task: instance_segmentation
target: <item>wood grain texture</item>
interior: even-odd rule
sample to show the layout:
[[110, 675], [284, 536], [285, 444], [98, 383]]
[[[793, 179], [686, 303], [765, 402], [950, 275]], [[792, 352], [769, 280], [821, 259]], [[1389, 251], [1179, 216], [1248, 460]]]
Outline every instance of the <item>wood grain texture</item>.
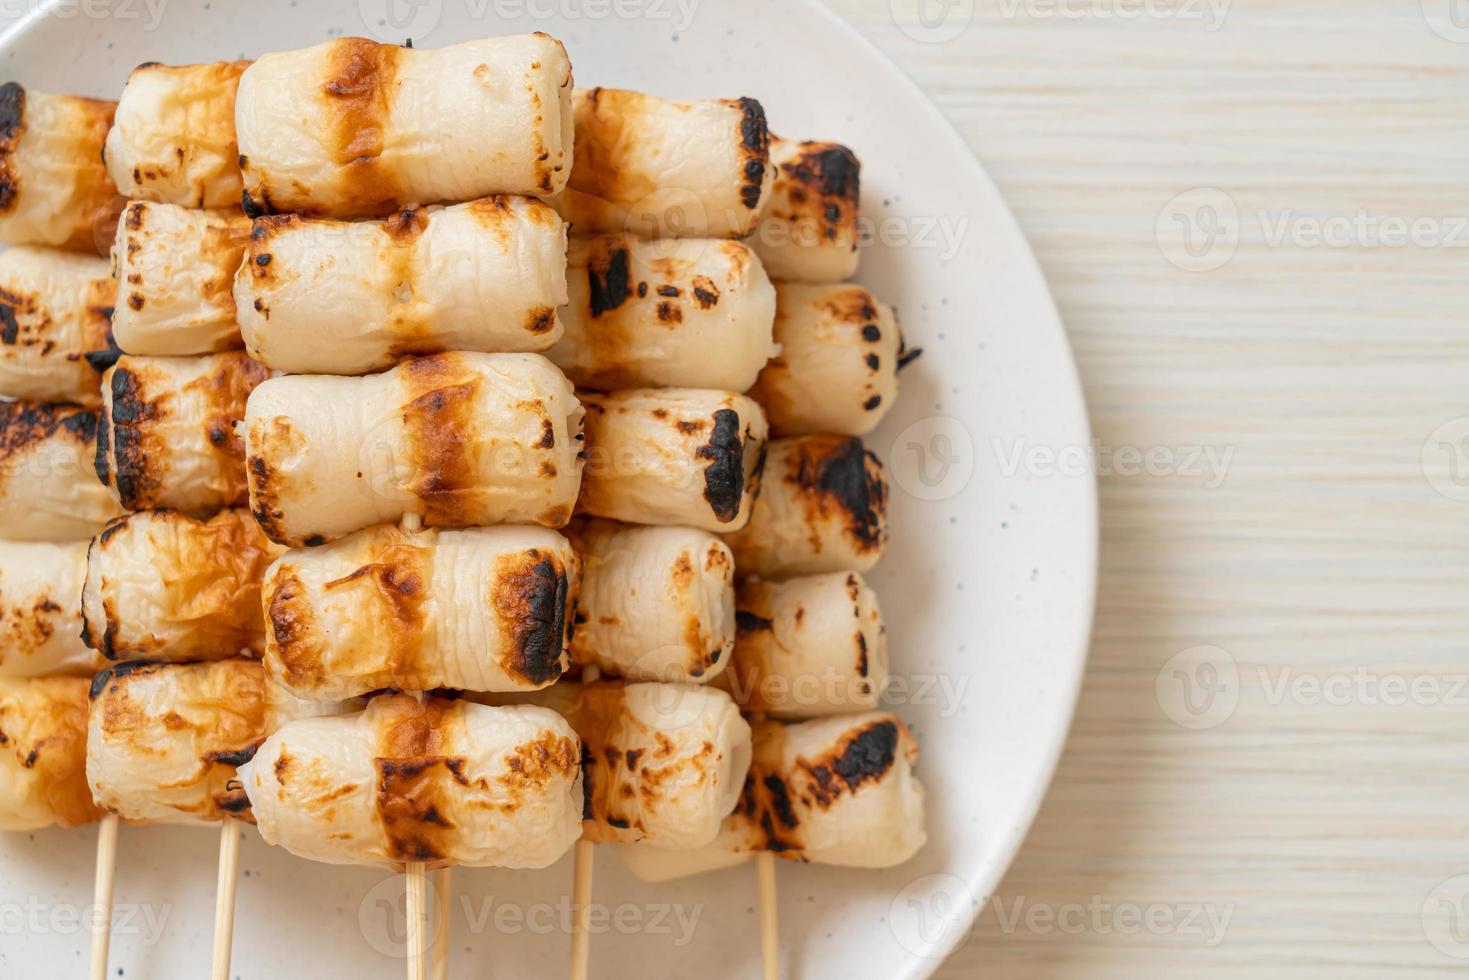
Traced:
[[[1222, 9], [1186, 0], [976, 0], [959, 36], [936, 44], [916, 40], [896, 22], [924, 0], [829, 0], [921, 84], [966, 138], [1011, 203], [1047, 273], [1079, 359], [1096, 436], [1107, 450], [1153, 450], [1153, 466], [1114, 465], [1101, 472], [1103, 558], [1096, 634], [1079, 713], [1052, 791], [1020, 856], [965, 946], [938, 977], [1444, 977], [1469, 969], [1469, 906], [1436, 886], [1469, 870], [1469, 441], [1469, 399], [1469, 8], [1454, 42], [1429, 29], [1449, 3], [1237, 0]], [[1183, 707], [1181, 683], [1210, 684], [1235, 710], [1191, 717]], [[1173, 655], [1202, 645], [1223, 649], [1209, 666]], [[932, 13], [966, 18], [967, 2], [929, 0]], [[1191, 272], [1173, 263], [1190, 232], [1197, 252]], [[1394, 245], [1399, 225], [1419, 239]], [[1207, 668], [1233, 664], [1238, 681]], [[1313, 220], [1335, 240], [1314, 241]], [[1206, 228], [1224, 229], [1211, 250]], [[1190, 458], [1211, 449], [1216, 465]]]

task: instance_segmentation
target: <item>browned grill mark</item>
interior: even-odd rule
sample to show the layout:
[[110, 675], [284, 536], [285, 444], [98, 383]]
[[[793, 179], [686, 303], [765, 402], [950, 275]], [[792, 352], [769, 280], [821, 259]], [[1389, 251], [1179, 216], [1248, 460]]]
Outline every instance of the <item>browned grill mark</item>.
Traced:
[[858, 438], [822, 435], [792, 440], [792, 458], [786, 477], [806, 511], [808, 524], [814, 525], [833, 509], [841, 513], [846, 533], [858, 553], [868, 553], [882, 548], [886, 538], [887, 487], [877, 457], [865, 449]]
[[477, 481], [474, 470], [475, 434], [478, 427], [474, 404], [483, 379], [478, 373], [465, 369], [453, 354], [424, 357], [405, 362], [401, 367], [404, 388], [413, 395], [403, 408], [403, 420], [415, 475], [409, 489], [424, 505], [423, 517], [425, 525], [454, 527], [474, 524]]
[[733, 103], [740, 111], [738, 138], [744, 160], [742, 171], [743, 181], [739, 189], [741, 200], [745, 207], [753, 211], [759, 204], [769, 163], [770, 135], [765, 113], [761, 104], [756, 99], [742, 98]]
[[341, 168], [337, 176], [348, 209], [378, 214], [391, 209], [400, 196], [395, 175], [380, 159], [386, 147], [390, 102], [396, 82], [398, 63], [403, 49], [358, 37], [339, 38], [328, 50], [327, 80], [322, 87], [327, 113], [328, 146], [334, 162]]
[[503, 668], [533, 685], [541, 686], [558, 678], [567, 667], [566, 649], [569, 643], [568, 605], [574, 605], [573, 580], [574, 570], [564, 567], [555, 555], [532, 548], [519, 553], [500, 556], [497, 560], [496, 585], [490, 600], [502, 624], [502, 643], [509, 656]]
[[12, 158], [25, 132], [26, 89], [17, 82], [11, 81], [0, 86], [0, 213], [7, 213], [13, 210], [21, 190], [20, 176]]

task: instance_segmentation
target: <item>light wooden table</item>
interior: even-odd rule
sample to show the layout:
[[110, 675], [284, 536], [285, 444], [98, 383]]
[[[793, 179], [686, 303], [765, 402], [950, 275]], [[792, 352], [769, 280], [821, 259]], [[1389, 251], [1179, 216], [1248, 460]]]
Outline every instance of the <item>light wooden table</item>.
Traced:
[[[1469, 389], [1469, 5], [1460, 0], [1456, 31], [1448, 0], [1376, 2], [1237, 0], [1222, 8], [1200, 0], [927, 0], [935, 32], [962, 27], [955, 38], [924, 42], [894, 22], [923, 0], [829, 0], [921, 84], [968, 140], [1010, 201], [1047, 272], [1075, 348], [1101, 446], [1155, 452], [1151, 473], [1123, 464], [1101, 474], [1103, 560], [1096, 634], [1078, 716], [1054, 786], [1022, 853], [967, 943], [939, 977], [1409, 977], [1469, 972], [1468, 902], [1469, 817], [1469, 420]], [[1196, 449], [1214, 451], [1215, 466], [1190, 462]]]

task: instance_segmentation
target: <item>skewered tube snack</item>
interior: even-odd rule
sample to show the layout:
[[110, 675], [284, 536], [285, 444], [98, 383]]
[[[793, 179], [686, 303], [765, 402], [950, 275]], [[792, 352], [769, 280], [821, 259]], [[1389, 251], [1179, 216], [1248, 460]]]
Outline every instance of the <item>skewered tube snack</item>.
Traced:
[[683, 525], [712, 531], [741, 529], [749, 518], [759, 485], [767, 431], [763, 412], [750, 398], [726, 392], [688, 389], [645, 389], [622, 391], [607, 395], [585, 395], [587, 464], [577, 510], [585, 514], [633, 523]]
[[636, 681], [709, 682], [726, 670], [735, 644], [734, 560], [728, 548], [715, 534], [687, 527], [640, 527], [593, 519], [573, 526], [573, 539], [583, 560], [583, 576], [571, 649], [573, 659], [581, 665], [596, 665], [603, 673]]
[[115, 355], [109, 331], [113, 292], [107, 261], [92, 255], [80, 255], [41, 247], [19, 246], [0, 251], [0, 396], [97, 406], [100, 375]]
[[95, 254], [111, 229], [98, 236], [107, 223], [110, 205], [118, 193], [102, 161], [103, 146], [117, 103], [27, 89], [14, 81], [0, 85], [0, 241], [12, 244], [38, 244]]
[[101, 815], [88, 788], [85, 769], [88, 677], [0, 678], [0, 830], [13, 831], [35, 830], [54, 825], [67, 828], [97, 820]]
[[103, 378], [96, 472], [126, 509], [173, 508], [197, 515], [247, 503], [244, 442], [234, 431], [234, 423], [244, 418], [248, 394], [271, 373], [240, 351], [190, 358], [122, 356]]
[[754, 725], [754, 757], [741, 797], [713, 844], [698, 850], [680, 850], [644, 845], [620, 848], [620, 855], [634, 873], [646, 881], [662, 881], [737, 864], [764, 850], [785, 859], [857, 868], [887, 868], [903, 863], [926, 842], [923, 787], [912, 773], [919, 747], [906, 726], [893, 714], [870, 712], [787, 725], [771, 720]]
[[270, 379], [251, 392], [246, 413], [247, 470], [253, 511], [271, 539], [290, 546], [320, 543], [377, 523], [395, 522], [407, 514], [420, 514], [426, 526], [451, 527], [521, 522], [561, 527], [570, 517], [581, 481], [582, 409], [565, 377], [544, 357], [534, 354], [484, 354], [459, 352], [414, 359], [386, 373], [362, 378], [295, 376]]
[[776, 349], [772, 337], [777, 295], [755, 254], [741, 242], [690, 239], [673, 242], [645, 242], [628, 235], [606, 235], [588, 239], [574, 239], [568, 254], [569, 304], [562, 312], [567, 334], [548, 354], [579, 387], [607, 390], [642, 387], [696, 387], [742, 392], [750, 387]]
[[250, 221], [238, 210], [203, 211], [165, 204], [135, 201], [127, 205], [118, 224], [112, 254], [116, 293], [112, 332], [119, 348], [133, 354], [170, 356], [204, 354], [242, 347], [232, 289], [250, 232]]
[[563, 536], [546, 528], [516, 526], [407, 532], [394, 525], [379, 525], [319, 548], [288, 551], [267, 570], [262, 596], [267, 618], [265, 663], [272, 677], [302, 698], [339, 699], [386, 688], [421, 691], [448, 688], [476, 691], [525, 691], [553, 683], [569, 666], [566, 648], [578, 583], [579, 558]]
[[581, 687], [566, 716], [584, 743], [584, 773], [586, 781], [586, 817], [583, 834], [598, 843], [643, 841], [668, 848], [697, 848], [711, 843], [738, 799], [751, 759], [751, 730], [731, 698], [723, 691], [703, 686], [603, 681]]
[[875, 708], [888, 676], [888, 647], [886, 633], [876, 595], [856, 572], [808, 576], [775, 583], [753, 578], [742, 581], [738, 591], [738, 632], [733, 663], [721, 681], [745, 710], [787, 720], [855, 712]]
[[775, 177], [771, 196], [749, 241], [774, 280], [811, 283], [837, 283], [852, 278], [859, 264], [859, 233], [860, 161], [850, 149], [838, 143], [772, 139], [770, 154]]
[[88, 543], [13, 542], [0, 540], [0, 677], [34, 677], [53, 674], [93, 674], [98, 657], [81, 642], [80, 598], [86, 570]]
[[540, 868], [556, 862], [580, 835], [583, 798], [579, 741], [570, 725], [554, 712], [537, 706], [494, 707], [463, 701], [384, 694], [371, 701], [363, 712], [342, 716], [294, 721], [269, 736], [239, 774], [263, 839], [300, 856], [331, 864], [366, 864], [400, 868], [410, 861], [442, 866]]
[[82, 597], [83, 641], [111, 660], [205, 661], [233, 657], [245, 650], [259, 652], [265, 643], [260, 593], [264, 570], [280, 552], [266, 540], [247, 510], [230, 508], [203, 522], [176, 511], [141, 511], [112, 521], [92, 542]]
[[562, 336], [556, 309], [567, 301], [565, 224], [552, 208], [535, 199], [500, 195], [442, 209], [401, 211], [380, 222], [346, 222], [304, 219], [294, 215], [262, 217], [255, 221], [248, 252], [233, 285], [244, 340], [251, 355], [274, 368], [295, 373], [360, 374], [385, 368], [406, 355], [447, 351], [545, 351]]
[[98, 413], [72, 406], [0, 401], [0, 538], [27, 541], [72, 541], [91, 538], [119, 511], [116, 500], [92, 474], [96, 454]]
[[781, 351], [764, 369], [751, 395], [765, 407], [773, 435], [784, 436], [824, 433], [863, 435], [875, 428], [896, 401], [902, 344], [893, 309], [877, 301], [869, 291], [857, 285], [814, 285], [781, 283], [776, 286], [778, 300], [774, 334]]
[[541, 33], [522, 36], [485, 38], [433, 50], [406, 48], [355, 37], [339, 38], [302, 50], [264, 55], [245, 71], [238, 85], [235, 116], [246, 210], [253, 215], [294, 211], [310, 216], [378, 216], [406, 206], [472, 200], [494, 194], [552, 195], [562, 190], [573, 159], [572, 67], [561, 42]]
[[737, 238], [748, 234], [771, 193], [770, 138], [765, 113], [759, 102], [749, 98], [677, 103], [639, 92], [604, 88], [578, 89], [575, 95], [575, 161], [567, 191], [553, 202], [581, 233], [627, 231], [649, 238]]
[[235, 132], [234, 106], [239, 77], [249, 64], [248, 60], [175, 66], [150, 62], [133, 69], [124, 86], [104, 148], [108, 173], [124, 196], [193, 208], [222, 208], [240, 205], [242, 189]]
[[741, 573], [775, 579], [845, 570], [866, 571], [877, 563], [886, 545], [888, 488], [882, 464], [854, 437], [816, 435], [770, 441], [758, 500], [745, 528], [726, 535]]

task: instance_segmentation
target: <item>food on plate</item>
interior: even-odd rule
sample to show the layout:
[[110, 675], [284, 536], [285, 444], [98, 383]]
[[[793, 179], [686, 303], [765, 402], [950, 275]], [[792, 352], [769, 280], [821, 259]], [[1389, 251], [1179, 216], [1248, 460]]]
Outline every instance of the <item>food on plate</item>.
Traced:
[[368, 526], [418, 514], [427, 526], [454, 527], [500, 523], [536, 523], [558, 528], [569, 520], [581, 481], [583, 410], [565, 376], [540, 354], [453, 353], [413, 359], [383, 374], [364, 377], [293, 376], [270, 379], [253, 390], [246, 411], [247, 470], [253, 511], [271, 539], [290, 546], [322, 543]]
[[544, 351], [562, 336], [556, 309], [567, 302], [565, 224], [552, 208], [533, 198], [499, 195], [445, 208], [400, 211], [379, 222], [342, 222], [283, 215], [256, 218], [247, 254], [234, 283], [234, 297], [245, 342], [250, 354], [273, 368], [295, 373], [360, 374], [386, 368], [405, 356], [446, 351]]
[[573, 160], [572, 66], [561, 43], [543, 32], [530, 35], [486, 38], [430, 50], [378, 43], [359, 37], [338, 38], [305, 49], [263, 55], [243, 73], [239, 83], [235, 115], [246, 210], [254, 216], [295, 211], [310, 216], [377, 216], [408, 206], [471, 200], [495, 194], [553, 195], [562, 189]]
[[776, 583], [749, 577], [738, 589], [738, 636], [731, 668], [719, 679], [745, 710], [783, 719], [797, 719], [855, 712], [875, 708], [888, 676], [888, 643], [877, 597], [858, 573], [850, 572], [799, 577]]
[[31, 541], [74, 541], [90, 538], [121, 510], [106, 487], [97, 481], [93, 470], [97, 443], [98, 412], [77, 407], [24, 401], [0, 401], [0, 539]]
[[81, 255], [44, 247], [18, 246], [0, 251], [0, 396], [94, 406], [98, 404], [101, 373], [116, 354], [109, 331], [113, 292], [107, 261], [92, 255]]
[[757, 404], [747, 397], [722, 391], [687, 389], [637, 389], [604, 395], [585, 394], [587, 463], [578, 508], [581, 513], [633, 523], [685, 525], [706, 530], [733, 530], [745, 526], [758, 490], [767, 432], [765, 417]]
[[86, 751], [88, 677], [0, 678], [0, 831], [30, 831], [54, 825], [67, 828], [97, 820], [101, 815], [88, 788], [85, 769]]
[[752, 98], [676, 102], [640, 92], [605, 88], [577, 89], [575, 96], [575, 160], [567, 189], [553, 202], [579, 233], [626, 231], [646, 237], [740, 238], [752, 229], [771, 192], [770, 137], [763, 107]]
[[450, 688], [474, 691], [532, 690], [553, 683], [568, 668], [567, 644], [577, 593], [580, 562], [567, 540], [551, 529], [524, 526], [408, 531], [393, 525], [378, 525], [321, 547], [287, 551], [267, 571], [262, 595], [267, 622], [265, 663], [272, 678], [303, 698], [338, 699], [387, 688], [418, 691]]
[[579, 387], [606, 390], [656, 386], [709, 388], [742, 392], [750, 387], [776, 349], [772, 339], [777, 295], [754, 253], [744, 243], [698, 239], [654, 243], [616, 234], [573, 240], [568, 257], [569, 305], [561, 312], [567, 333], [548, 354]]
[[133, 69], [123, 89], [105, 145], [106, 170], [124, 196], [194, 208], [238, 207], [242, 190], [235, 133], [234, 109], [236, 89], [248, 60], [173, 66], [150, 62]]
[[859, 264], [859, 233], [860, 161], [850, 149], [838, 143], [772, 139], [770, 152], [774, 181], [770, 198], [749, 241], [774, 280], [810, 283], [836, 283], [852, 278]]
[[132, 201], [124, 210], [111, 251], [116, 293], [112, 329], [118, 347], [132, 354], [171, 356], [205, 354], [242, 347], [231, 288], [249, 237], [250, 222], [239, 209], [206, 211], [159, 203]]
[[886, 545], [888, 486], [882, 463], [856, 438], [828, 434], [770, 440], [758, 498], [746, 526], [725, 536], [741, 573], [771, 579], [838, 571], [866, 571], [878, 562]]
[[633, 872], [646, 881], [662, 881], [741, 863], [760, 851], [770, 851], [782, 859], [859, 868], [884, 868], [902, 864], [926, 842], [924, 792], [913, 771], [919, 746], [901, 720], [888, 713], [872, 712], [789, 724], [767, 721], [754, 724], [754, 757], [739, 801], [713, 843], [699, 850], [676, 850], [643, 844], [618, 849]]
[[176, 511], [142, 511], [114, 519], [92, 542], [82, 597], [83, 641], [111, 660], [199, 661], [224, 659], [264, 648], [264, 627], [260, 589], [265, 570], [280, 551], [265, 538], [247, 510], [228, 508], [205, 522]]
[[709, 682], [727, 668], [735, 642], [734, 560], [726, 544], [710, 532], [687, 527], [647, 527], [593, 519], [572, 524], [572, 538], [584, 562], [572, 647], [572, 658], [582, 665], [595, 665], [604, 673], [636, 681]]
[[562, 684], [546, 691], [558, 711], [571, 723], [584, 744], [583, 767], [586, 783], [585, 836], [595, 843], [644, 841], [671, 848], [698, 848], [712, 842], [738, 799], [751, 759], [751, 729], [727, 693], [707, 686], [603, 681], [584, 685]]
[[583, 804], [580, 743], [571, 726], [553, 711], [532, 705], [501, 707], [404, 695], [382, 695], [355, 714], [291, 721], [269, 736], [239, 774], [263, 839], [305, 858], [333, 864], [365, 864], [399, 868], [410, 861], [439, 866], [542, 868], [558, 860], [580, 835]]
[[113, 102], [27, 89], [15, 81], [0, 85], [0, 243], [47, 245], [95, 255], [111, 236], [112, 204], [118, 193], [102, 161], [103, 146], [117, 104]]
[[52, 674], [90, 674], [98, 667], [98, 656], [81, 642], [80, 600], [86, 569], [88, 542], [80, 541], [64, 543], [0, 541], [0, 677], [34, 677]]
[[234, 424], [243, 418], [249, 392], [271, 375], [267, 369], [239, 351], [196, 357], [154, 357], [122, 356], [103, 378], [96, 472], [127, 510], [172, 508], [200, 515], [247, 503], [243, 440], [234, 432]]
[[896, 400], [902, 343], [893, 310], [860, 286], [779, 283], [776, 288], [778, 299], [774, 334], [781, 351], [764, 369], [750, 394], [765, 407], [773, 436], [788, 436], [821, 433], [862, 436], [876, 427]]

